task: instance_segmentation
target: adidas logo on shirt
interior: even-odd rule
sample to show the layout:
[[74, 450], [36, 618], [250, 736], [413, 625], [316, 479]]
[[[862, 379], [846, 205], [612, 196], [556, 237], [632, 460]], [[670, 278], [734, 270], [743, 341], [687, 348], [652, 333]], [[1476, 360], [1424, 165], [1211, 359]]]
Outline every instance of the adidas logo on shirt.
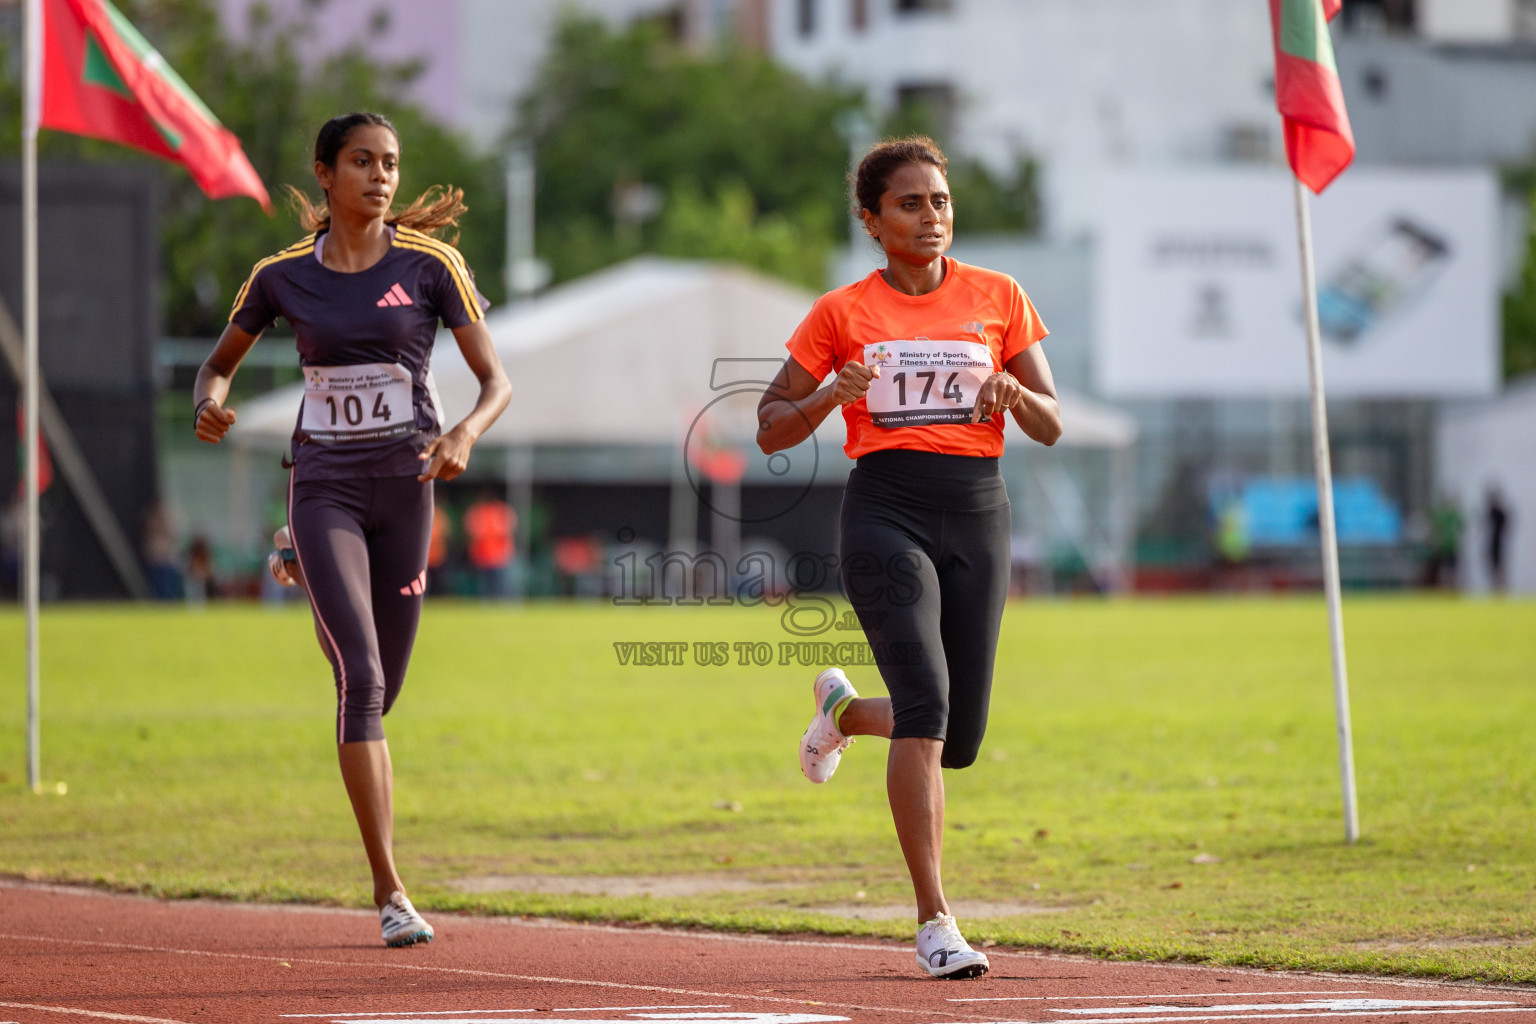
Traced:
[[413, 301], [397, 281], [376, 304], [379, 307], [409, 306], [414, 304]]

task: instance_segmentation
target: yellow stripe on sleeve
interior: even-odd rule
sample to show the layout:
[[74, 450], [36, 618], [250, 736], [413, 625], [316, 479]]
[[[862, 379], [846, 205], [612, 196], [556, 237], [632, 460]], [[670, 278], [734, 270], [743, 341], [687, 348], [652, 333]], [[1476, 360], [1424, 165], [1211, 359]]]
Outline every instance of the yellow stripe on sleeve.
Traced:
[[261, 260], [254, 266], [250, 274], [238, 292], [231, 311], [228, 322], [233, 322], [235, 314], [243, 305], [252, 284], [263, 269], [276, 263], [313, 253], [316, 234], [311, 234], [294, 245]]
[[473, 300], [476, 293], [474, 278], [460, 252], [453, 246], [415, 229], [404, 228], [399, 230], [404, 232], [408, 241], [440, 253], [446, 260], [450, 268], [457, 275], [457, 282], [463, 290], [467, 291], [470, 298], [466, 302], [466, 306], [473, 308], [477, 319], [481, 313], [478, 303]]
[[472, 280], [460, 256], [455, 249], [434, 239], [425, 238], [426, 244], [419, 244], [418, 240], [426, 237], [417, 232], [399, 228], [395, 244], [407, 250], [421, 252], [434, 256], [447, 267], [461, 298], [462, 303], [472, 323], [483, 319], [484, 313], [475, 297], [476, 293]]

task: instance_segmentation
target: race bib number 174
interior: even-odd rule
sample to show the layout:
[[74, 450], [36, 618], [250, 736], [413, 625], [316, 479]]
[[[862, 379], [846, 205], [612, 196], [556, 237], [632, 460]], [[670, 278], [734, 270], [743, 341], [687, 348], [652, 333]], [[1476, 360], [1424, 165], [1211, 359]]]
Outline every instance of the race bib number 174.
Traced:
[[920, 338], [865, 345], [864, 364], [879, 368], [880, 376], [871, 381], [866, 397], [868, 410], [875, 426], [886, 428], [970, 422], [981, 385], [995, 371], [990, 347], [978, 342], [934, 340]]

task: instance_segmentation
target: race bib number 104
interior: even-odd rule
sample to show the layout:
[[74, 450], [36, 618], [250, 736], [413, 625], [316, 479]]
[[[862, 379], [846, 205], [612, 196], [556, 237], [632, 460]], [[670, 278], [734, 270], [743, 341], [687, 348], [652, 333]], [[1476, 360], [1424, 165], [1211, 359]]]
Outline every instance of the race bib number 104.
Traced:
[[970, 423], [981, 385], [995, 371], [990, 347], [978, 342], [934, 340], [920, 338], [865, 345], [864, 364], [879, 368], [880, 376], [871, 381], [866, 397], [868, 410], [875, 426], [889, 428], [948, 423]]
[[372, 363], [334, 367], [305, 366], [305, 393], [300, 427], [314, 440], [335, 442], [377, 440], [406, 436], [416, 432], [411, 371], [397, 363]]

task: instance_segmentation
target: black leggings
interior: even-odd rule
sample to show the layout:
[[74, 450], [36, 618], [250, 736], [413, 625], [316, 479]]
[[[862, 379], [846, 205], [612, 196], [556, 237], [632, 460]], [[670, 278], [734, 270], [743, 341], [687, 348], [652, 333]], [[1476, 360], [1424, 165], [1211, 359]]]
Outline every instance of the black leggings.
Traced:
[[420, 616], [433, 509], [433, 484], [406, 477], [322, 480], [294, 483], [290, 477], [288, 520], [294, 551], [307, 589], [321, 645], [332, 664], [338, 696], [338, 743], [383, 740], [382, 716], [390, 710], [403, 684]]
[[841, 507], [841, 570], [844, 589], [859, 618], [892, 701], [894, 720], [892, 738], [930, 738], [944, 741], [942, 767], [963, 768], [975, 762], [985, 730], [995, 656], [1010, 567], [1010, 507], [996, 459], [896, 449], [861, 456], [850, 475]]

